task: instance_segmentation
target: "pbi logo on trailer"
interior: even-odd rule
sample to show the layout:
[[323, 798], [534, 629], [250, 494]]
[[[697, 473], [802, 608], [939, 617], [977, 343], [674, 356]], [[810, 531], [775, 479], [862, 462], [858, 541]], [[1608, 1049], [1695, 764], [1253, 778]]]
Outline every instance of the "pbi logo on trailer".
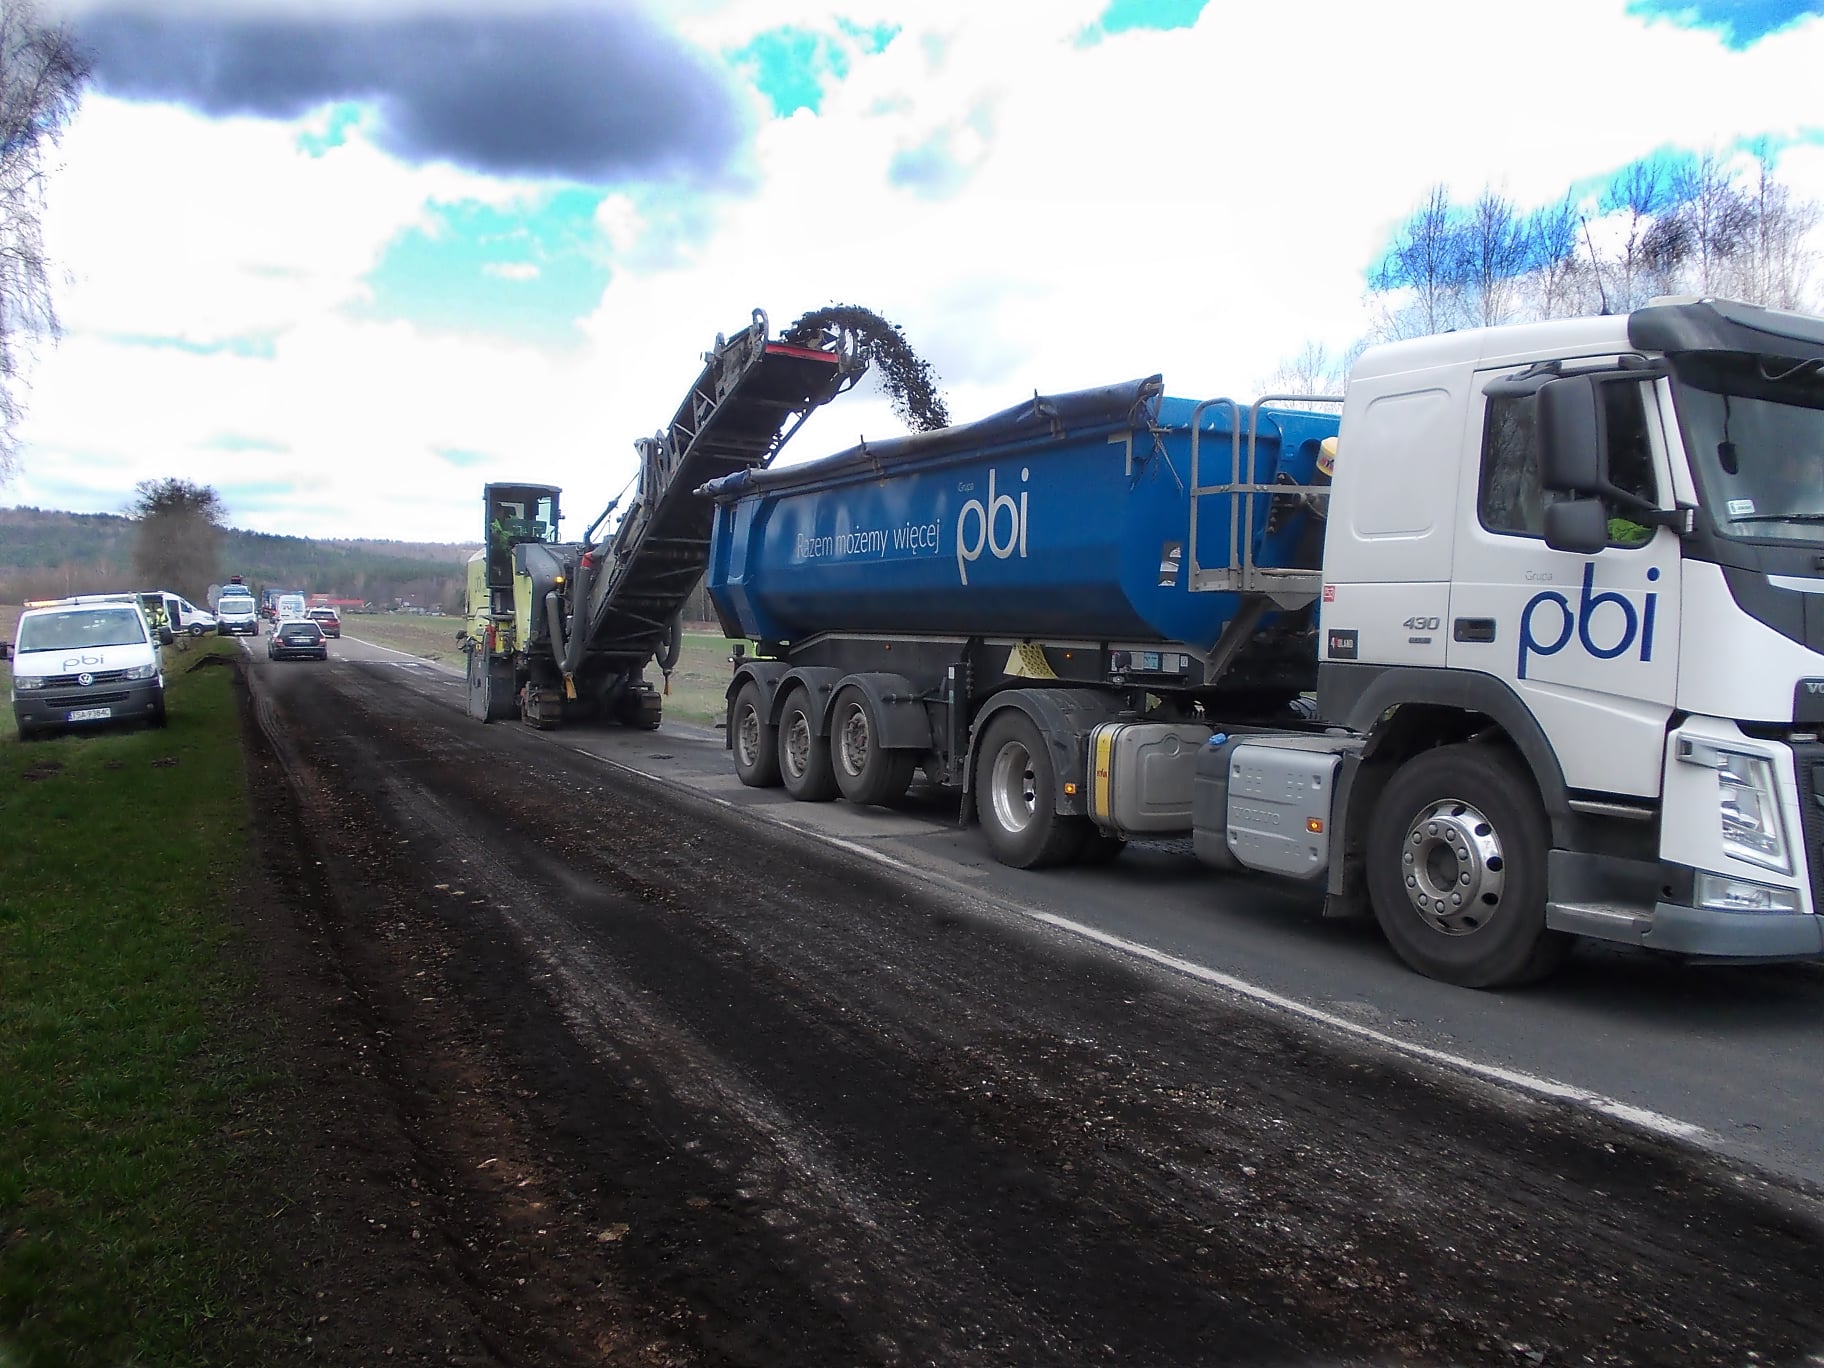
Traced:
[[[1638, 606], [1632, 597], [1617, 591], [1594, 592], [1594, 562], [1585, 562], [1580, 593], [1575, 608], [1562, 592], [1550, 590], [1537, 593], [1525, 604], [1519, 625], [1518, 678], [1527, 679], [1529, 656], [1553, 657], [1576, 642], [1587, 655], [1599, 660], [1611, 660], [1632, 652], [1641, 663], [1651, 661], [1658, 594], [1646, 591]], [[1656, 566], [1646, 571], [1647, 581], [1656, 583], [1661, 573]]]
[[[997, 473], [990, 469], [986, 499], [971, 499], [961, 504], [956, 525], [957, 562], [961, 584], [968, 584], [968, 564], [977, 560], [985, 551], [997, 559], [1004, 560], [1016, 555], [1023, 559], [1027, 554], [1027, 511], [1028, 491], [1022, 489], [1017, 497], [996, 492]], [[1023, 486], [1029, 477], [1029, 469], [1021, 468], [1020, 479]]]

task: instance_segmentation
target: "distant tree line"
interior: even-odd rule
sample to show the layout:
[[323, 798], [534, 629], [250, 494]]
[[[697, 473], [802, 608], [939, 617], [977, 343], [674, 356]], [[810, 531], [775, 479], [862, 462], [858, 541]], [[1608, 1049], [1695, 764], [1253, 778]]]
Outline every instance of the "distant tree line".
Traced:
[[[81, 514], [23, 507], [0, 510], [0, 602], [13, 603], [74, 593], [166, 588], [203, 604], [209, 585], [238, 572], [251, 584], [363, 599], [385, 609], [403, 602], [455, 611], [463, 600], [466, 560], [477, 545], [298, 538], [220, 528], [216, 555], [187, 567], [178, 562], [154, 563], [142, 548], [143, 520], [109, 514]], [[183, 537], [207, 539], [207, 530], [192, 525]]]
[[1448, 185], [1438, 184], [1399, 226], [1387, 251], [1367, 272], [1370, 335], [1342, 353], [1311, 342], [1261, 386], [1271, 392], [1335, 392], [1366, 343], [1516, 322], [1626, 312], [1661, 294], [1718, 295], [1784, 309], [1816, 308], [1819, 246], [1815, 238], [1824, 210], [1777, 180], [1771, 151], [1763, 145], [1751, 157], [1730, 159], [1714, 153], [1684, 157], [1653, 156], [1629, 164], [1597, 194], [1570, 193], [1554, 203], [1526, 211], [1498, 189], [1485, 188], [1468, 203], [1454, 198]]

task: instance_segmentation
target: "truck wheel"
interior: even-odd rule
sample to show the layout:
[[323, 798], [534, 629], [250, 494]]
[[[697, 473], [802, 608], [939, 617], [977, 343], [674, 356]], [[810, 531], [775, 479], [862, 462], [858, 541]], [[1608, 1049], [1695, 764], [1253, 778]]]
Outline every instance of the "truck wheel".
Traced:
[[1405, 763], [1392, 777], [1378, 802], [1368, 831], [1367, 880], [1375, 916], [1393, 949], [1409, 966], [1431, 977], [1467, 987], [1509, 986], [1537, 980], [1558, 966], [1568, 952], [1571, 937], [1546, 929], [1546, 864], [1550, 846], [1548, 821], [1530, 775], [1509, 752], [1486, 744], [1457, 744], [1430, 750]]
[[1018, 868], [1035, 868], [1059, 863], [1077, 856], [1089, 821], [1054, 811], [1055, 773], [1048, 747], [1036, 724], [1023, 713], [1011, 707], [994, 718], [977, 747], [975, 779], [976, 804], [984, 834], [993, 854], [1000, 862]]
[[777, 752], [782, 783], [791, 796], [799, 801], [824, 802], [836, 797], [837, 787], [831, 764], [828, 739], [816, 734], [811, 717], [808, 693], [801, 685], [791, 691], [782, 713], [777, 738]]
[[762, 697], [759, 685], [749, 678], [737, 693], [734, 705], [731, 743], [737, 774], [743, 784], [750, 787], [776, 787], [782, 782], [776, 729], [766, 725], [761, 705]]
[[913, 751], [884, 749], [880, 724], [873, 703], [860, 688], [850, 687], [839, 694], [832, 712], [830, 744], [835, 781], [844, 799], [859, 805], [874, 805], [892, 802], [905, 794], [916, 768], [917, 756]]

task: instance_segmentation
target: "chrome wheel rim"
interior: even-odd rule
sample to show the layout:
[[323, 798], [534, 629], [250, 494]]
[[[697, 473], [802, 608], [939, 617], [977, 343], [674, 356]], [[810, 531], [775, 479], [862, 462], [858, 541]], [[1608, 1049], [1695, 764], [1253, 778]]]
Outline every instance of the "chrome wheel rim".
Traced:
[[866, 769], [872, 746], [871, 734], [865, 709], [857, 704], [846, 709], [839, 731], [838, 758], [845, 775], [858, 779]]
[[761, 752], [762, 731], [757, 709], [749, 705], [739, 709], [737, 718], [736, 739], [738, 758], [743, 768], [751, 768], [758, 763]]
[[811, 735], [807, 717], [801, 711], [790, 715], [783, 733], [784, 744], [781, 749], [782, 763], [787, 773], [795, 780], [802, 778], [808, 770], [811, 742]]
[[1448, 799], [1429, 805], [1410, 825], [1402, 847], [1401, 876], [1410, 906], [1431, 929], [1449, 936], [1469, 936], [1488, 924], [1498, 912], [1505, 885], [1505, 857], [1498, 833], [1483, 813], [1465, 801]]
[[1037, 811], [1037, 783], [1031, 756], [1024, 744], [1010, 740], [996, 754], [990, 777], [990, 804], [998, 824], [1009, 833], [1022, 833], [1034, 822]]

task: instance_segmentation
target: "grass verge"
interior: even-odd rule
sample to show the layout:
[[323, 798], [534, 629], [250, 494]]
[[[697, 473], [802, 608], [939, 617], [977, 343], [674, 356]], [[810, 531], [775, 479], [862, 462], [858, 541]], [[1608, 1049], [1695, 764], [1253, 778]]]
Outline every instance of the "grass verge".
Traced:
[[237, 646], [212, 642], [166, 654], [169, 723], [167, 729], [97, 732], [22, 745], [12, 732], [9, 708], [0, 753], [0, 1035], [0, 1364], [55, 1368], [65, 1365], [197, 1362], [234, 1337], [235, 1309], [250, 1273], [244, 1235], [257, 1207], [238, 1174], [246, 1156], [234, 1128], [268, 1082], [259, 1019], [248, 1008], [253, 980], [225, 950], [231, 938], [224, 893], [247, 862], [248, 825], [242, 747], [231, 668], [196, 666]]

